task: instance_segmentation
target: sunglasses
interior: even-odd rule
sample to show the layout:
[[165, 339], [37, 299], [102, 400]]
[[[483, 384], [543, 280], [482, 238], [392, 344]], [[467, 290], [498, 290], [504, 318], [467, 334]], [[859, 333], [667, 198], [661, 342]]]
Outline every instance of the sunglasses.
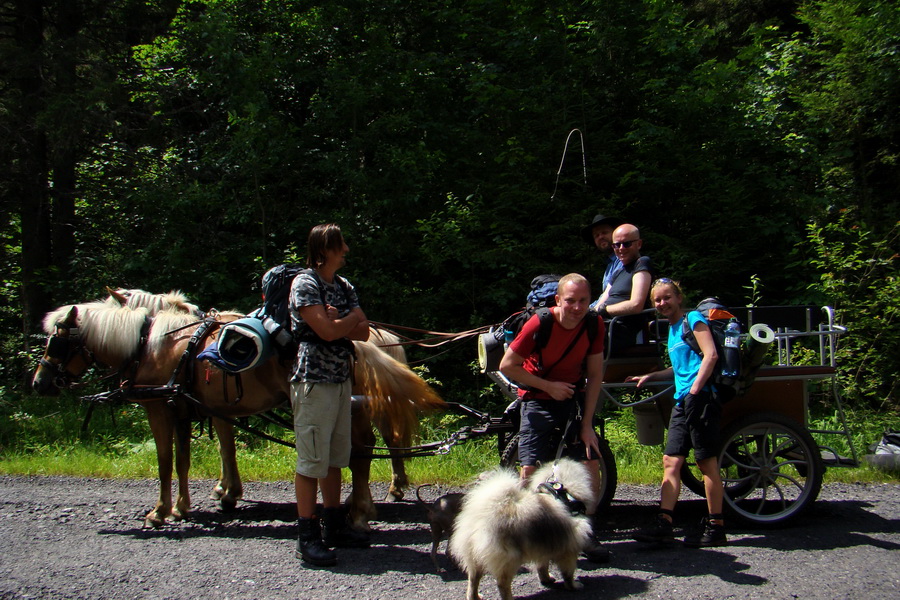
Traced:
[[616, 248], [629, 248], [636, 242], [640, 240], [628, 240], [630, 241], [617, 242], [613, 242], [612, 245]]

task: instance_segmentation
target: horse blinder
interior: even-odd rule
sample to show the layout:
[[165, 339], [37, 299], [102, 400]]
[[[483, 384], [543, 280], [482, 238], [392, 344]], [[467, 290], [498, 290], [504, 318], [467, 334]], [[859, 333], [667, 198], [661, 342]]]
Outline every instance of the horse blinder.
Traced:
[[[40, 365], [54, 371], [54, 383], [58, 388], [69, 387], [72, 375], [65, 369], [74, 356], [84, 353], [85, 349], [80, 342], [80, 336], [77, 327], [70, 327], [58, 322], [56, 329], [56, 333], [48, 338], [45, 356], [41, 358]], [[86, 358], [89, 365], [94, 360], [88, 351]]]

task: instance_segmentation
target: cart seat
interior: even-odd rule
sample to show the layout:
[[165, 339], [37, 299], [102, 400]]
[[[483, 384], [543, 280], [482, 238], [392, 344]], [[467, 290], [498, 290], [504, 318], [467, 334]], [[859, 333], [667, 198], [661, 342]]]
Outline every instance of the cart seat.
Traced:
[[655, 344], [647, 344], [628, 348], [628, 352], [621, 356], [610, 358], [605, 361], [604, 383], [623, 383], [627, 377], [645, 374], [662, 368], [662, 363], [659, 353], [659, 347]]
[[760, 368], [756, 375], [756, 379], [766, 379], [770, 380], [787, 379], [823, 379], [828, 378], [834, 375], [836, 371], [834, 367], [827, 365], [802, 365], [798, 366], [790, 365], [785, 366], [764, 366]]

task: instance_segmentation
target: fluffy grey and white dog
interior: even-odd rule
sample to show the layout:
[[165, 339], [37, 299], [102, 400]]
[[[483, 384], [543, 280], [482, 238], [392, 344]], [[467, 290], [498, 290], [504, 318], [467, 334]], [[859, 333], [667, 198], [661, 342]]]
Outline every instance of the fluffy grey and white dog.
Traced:
[[[567, 589], [576, 590], [583, 586], [575, 580], [577, 560], [591, 533], [590, 521], [583, 514], [573, 513], [565, 499], [567, 495], [589, 506], [596, 501], [587, 467], [581, 463], [563, 457], [557, 464], [547, 464], [534, 473], [527, 487], [522, 486], [516, 473], [507, 469], [498, 469], [485, 475], [466, 495], [449, 543], [451, 553], [468, 577], [467, 600], [479, 600], [479, 584], [485, 573], [495, 577], [502, 600], [512, 600], [512, 579], [523, 564], [535, 564], [542, 584], [548, 585], [555, 582], [548, 569], [553, 562], [559, 569]], [[560, 483], [565, 492], [559, 494]]]

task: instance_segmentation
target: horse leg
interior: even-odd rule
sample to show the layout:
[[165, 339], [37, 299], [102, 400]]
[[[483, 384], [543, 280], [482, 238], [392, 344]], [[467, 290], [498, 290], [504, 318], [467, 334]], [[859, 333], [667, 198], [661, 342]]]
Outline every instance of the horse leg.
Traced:
[[145, 517], [145, 527], [160, 527], [171, 513], [172, 505], [172, 495], [171, 488], [173, 465], [174, 416], [164, 401], [145, 404], [149, 424], [155, 441], [158, 463], [159, 495], [156, 505]]
[[390, 452], [391, 456], [392, 476], [391, 484], [386, 497], [384, 501], [399, 501], [403, 499], [405, 494], [404, 490], [409, 486], [408, 478], [405, 469], [405, 459], [398, 456], [399, 451], [391, 450]]
[[179, 520], [187, 518], [190, 510], [189, 473], [191, 458], [190, 452], [191, 430], [191, 421], [186, 418], [176, 418], [175, 425], [175, 463], [178, 480], [178, 493], [172, 515], [174, 519]]
[[389, 502], [399, 501], [403, 499], [405, 494], [404, 491], [409, 485], [408, 478], [405, 469], [405, 460], [401, 455], [402, 451], [396, 448], [405, 448], [409, 446], [409, 440], [400, 439], [401, 436], [397, 435], [390, 423], [378, 422], [377, 426], [388, 448], [391, 459], [392, 476], [390, 485], [384, 501]]
[[234, 427], [230, 423], [213, 417], [213, 423], [218, 438], [220, 457], [220, 480], [211, 493], [211, 499], [220, 501], [222, 511], [229, 511], [235, 508], [238, 500], [243, 497], [242, 483], [237, 465]]
[[363, 406], [358, 402], [354, 400], [351, 411], [352, 419], [351, 439], [352, 451], [349, 467], [351, 471], [352, 481], [352, 489], [347, 501], [349, 508], [349, 517], [352, 526], [363, 531], [372, 531], [368, 521], [377, 516], [369, 485], [371, 462], [371, 448], [375, 443], [375, 436], [369, 419]]

